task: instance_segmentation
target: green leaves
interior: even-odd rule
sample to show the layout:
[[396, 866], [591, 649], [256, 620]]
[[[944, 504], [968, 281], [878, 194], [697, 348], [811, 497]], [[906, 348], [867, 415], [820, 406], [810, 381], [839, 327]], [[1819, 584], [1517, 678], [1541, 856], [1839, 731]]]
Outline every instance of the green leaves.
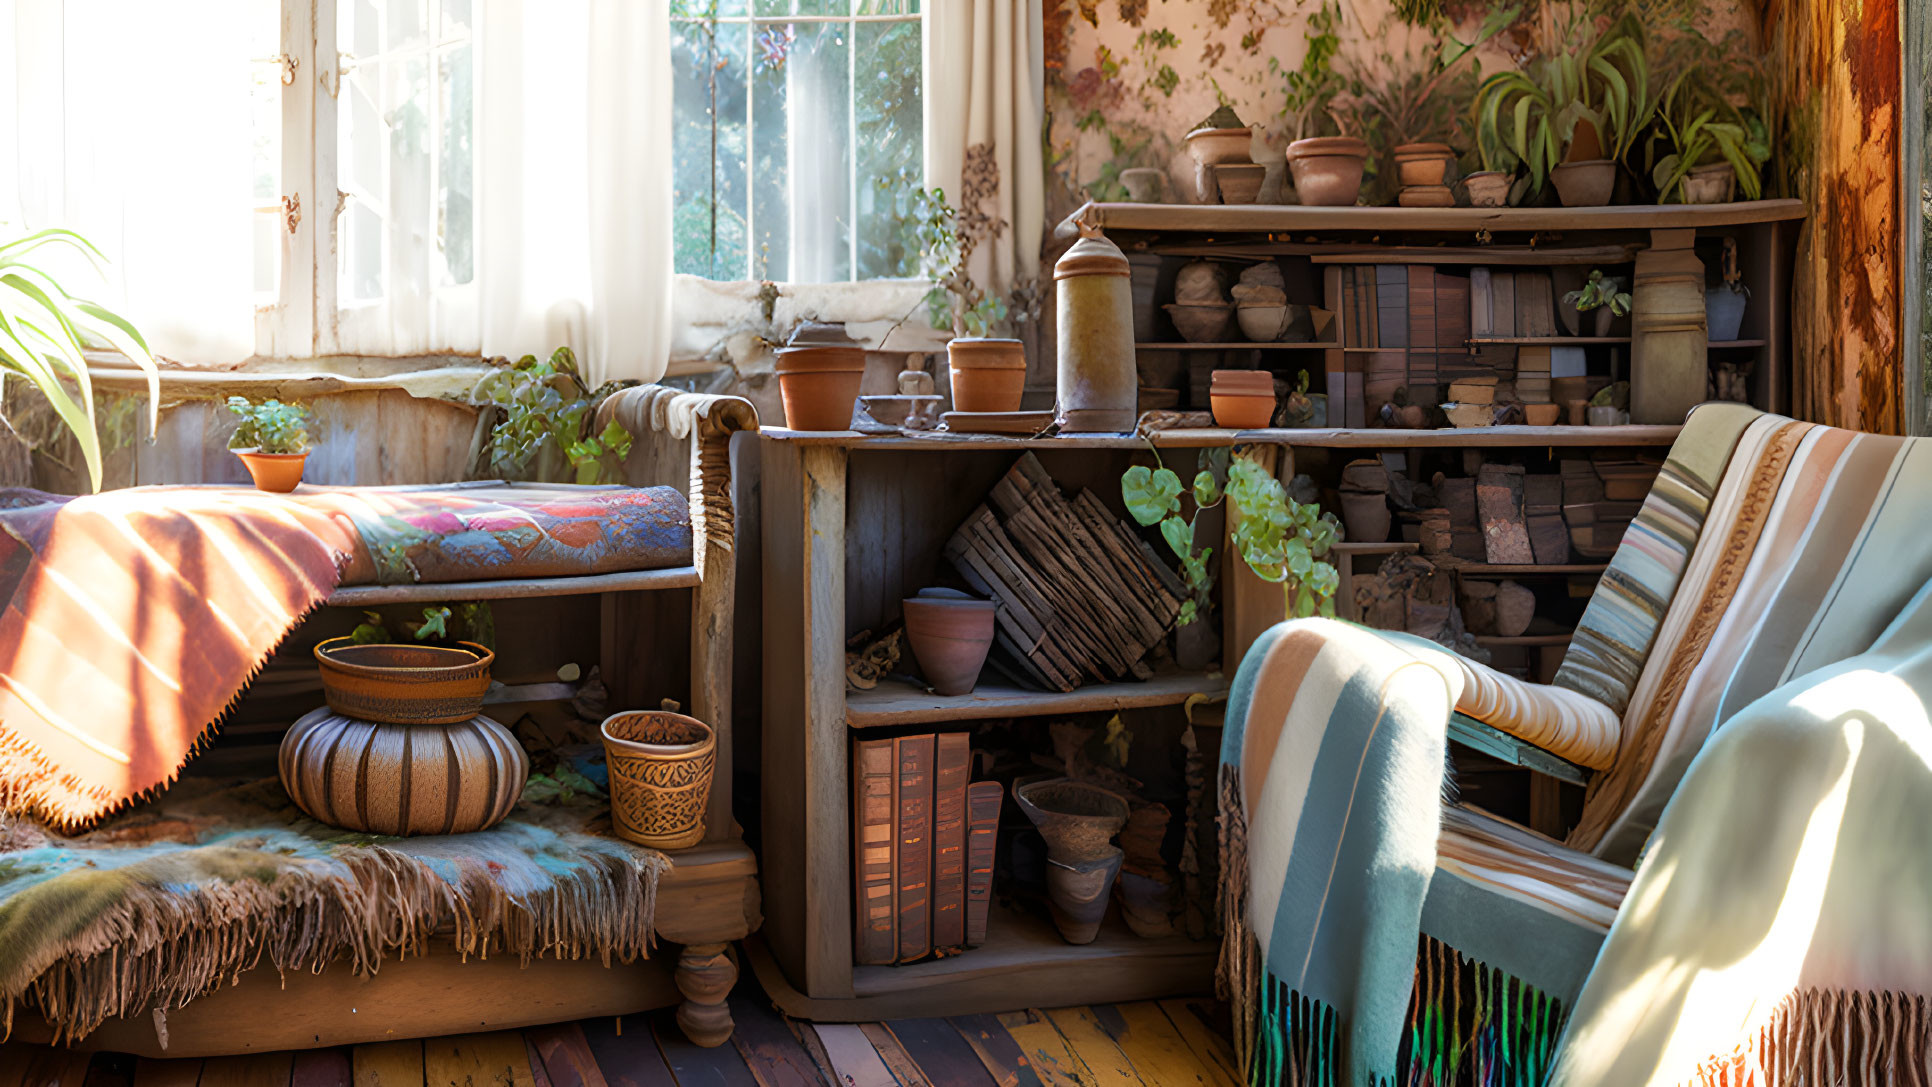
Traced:
[[499, 408], [502, 415], [491, 431], [487, 449], [490, 472], [512, 479], [551, 479], [567, 468], [578, 484], [597, 484], [616, 478], [616, 469], [631, 448], [632, 435], [614, 420], [596, 435], [587, 433], [602, 402], [626, 383], [608, 382], [592, 391], [584, 381], [571, 348], [559, 346], [546, 361], [529, 355], [486, 376], [472, 389], [471, 403]]
[[225, 406], [242, 419], [228, 442], [231, 449], [249, 449], [270, 454], [294, 454], [306, 452], [310, 447], [310, 438], [306, 429], [310, 416], [309, 410], [301, 405], [270, 399], [259, 404], [253, 404], [243, 396], [230, 396]]
[[1654, 116], [1656, 104], [1649, 95], [1650, 67], [1646, 51], [1646, 34], [1641, 21], [1626, 13], [1597, 35], [1582, 21], [1570, 28], [1571, 50], [1536, 58], [1528, 69], [1494, 73], [1481, 83], [1472, 110], [1484, 169], [1513, 170], [1513, 160], [1524, 164], [1536, 189], [1563, 160], [1579, 124], [1586, 121], [1596, 128], [1607, 157], [1621, 160]]
[[158, 413], [158, 371], [144, 340], [128, 321], [99, 305], [68, 293], [58, 280], [29, 259], [44, 250], [65, 248], [77, 252], [97, 267], [104, 259], [99, 250], [76, 232], [50, 228], [0, 244], [0, 372], [20, 377], [37, 389], [76, 438], [88, 470], [91, 487], [98, 492], [102, 481], [102, 452], [93, 410], [94, 398], [84, 350], [100, 343], [119, 351], [145, 373], [149, 389], [150, 431]]
[[1257, 576], [1283, 586], [1286, 615], [1290, 618], [1334, 614], [1333, 598], [1340, 581], [1336, 567], [1323, 560], [1342, 534], [1338, 520], [1312, 503], [1297, 503], [1278, 479], [1252, 460], [1238, 456], [1229, 467], [1228, 497], [1238, 517], [1232, 543]]
[[1178, 514], [1180, 509], [1178, 498], [1182, 489], [1178, 476], [1167, 468], [1152, 469], [1143, 465], [1134, 465], [1125, 472], [1122, 479], [1123, 500], [1130, 514], [1143, 526], [1151, 526], [1170, 514]]

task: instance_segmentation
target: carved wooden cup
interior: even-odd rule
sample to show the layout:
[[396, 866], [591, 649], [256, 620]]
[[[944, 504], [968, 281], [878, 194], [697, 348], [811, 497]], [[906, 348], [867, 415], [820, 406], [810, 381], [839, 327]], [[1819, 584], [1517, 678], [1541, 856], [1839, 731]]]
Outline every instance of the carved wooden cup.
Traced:
[[613, 825], [619, 836], [642, 845], [663, 849], [689, 848], [704, 840], [705, 816], [715, 767], [716, 741], [712, 727], [694, 718], [664, 711], [626, 711], [609, 716], [601, 727], [609, 775]]

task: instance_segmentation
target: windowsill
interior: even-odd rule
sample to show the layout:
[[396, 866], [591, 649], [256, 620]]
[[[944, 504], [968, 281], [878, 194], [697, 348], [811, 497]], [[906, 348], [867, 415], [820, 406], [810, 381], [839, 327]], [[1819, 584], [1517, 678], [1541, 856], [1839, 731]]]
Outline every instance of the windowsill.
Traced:
[[772, 357], [765, 342], [782, 342], [797, 325], [808, 320], [845, 323], [848, 334], [872, 351], [916, 353], [941, 352], [952, 333], [930, 327], [925, 299], [931, 285], [920, 279], [895, 279], [826, 284], [777, 284], [778, 295], [767, 321], [760, 294], [765, 284], [756, 281], [720, 282], [679, 274], [674, 280], [672, 313], [676, 322], [670, 374], [689, 373], [728, 364], [743, 374], [770, 372]]

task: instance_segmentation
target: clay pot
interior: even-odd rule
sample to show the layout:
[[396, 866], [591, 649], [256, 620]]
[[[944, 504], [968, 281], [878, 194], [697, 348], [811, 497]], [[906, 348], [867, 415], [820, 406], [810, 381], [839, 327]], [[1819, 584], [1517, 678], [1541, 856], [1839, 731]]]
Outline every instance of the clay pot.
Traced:
[[1143, 168], [1124, 169], [1119, 175], [1121, 183], [1126, 190], [1130, 201], [1138, 203], [1158, 204], [1165, 202], [1167, 176], [1161, 169]]
[[1359, 194], [1368, 147], [1363, 141], [1352, 137], [1320, 137], [1294, 141], [1288, 146], [1286, 155], [1300, 201], [1303, 205], [1326, 206], [1347, 206], [1355, 203]]
[[1398, 205], [1405, 207], [1453, 207], [1455, 203], [1453, 190], [1446, 185], [1432, 185], [1428, 186], [1411, 186], [1402, 189], [1398, 195]]
[[307, 453], [281, 454], [263, 453], [250, 448], [232, 450], [244, 464], [258, 490], [277, 493], [291, 493], [301, 482]]
[[1464, 176], [1463, 183], [1472, 206], [1494, 208], [1505, 206], [1511, 186], [1511, 175], [1497, 171], [1484, 171]]
[[457, 834], [482, 830], [504, 819], [516, 805], [528, 775], [530, 762], [514, 736], [502, 725], [482, 715], [449, 725], [408, 725], [371, 722], [321, 708], [302, 716], [284, 735], [278, 757], [280, 777], [292, 801], [313, 819], [345, 830], [388, 835]]
[[1399, 182], [1403, 186], [1445, 186], [1455, 159], [1454, 150], [1444, 143], [1416, 143], [1397, 146], [1392, 151]]
[[1221, 639], [1217, 624], [1207, 615], [1207, 609], [1203, 608], [1195, 622], [1178, 625], [1175, 629], [1174, 659], [1176, 665], [1184, 671], [1203, 672], [1220, 656]]
[[1210, 387], [1210, 402], [1216, 425], [1228, 429], [1262, 429], [1270, 426], [1277, 407], [1272, 374], [1268, 371], [1250, 370], [1218, 370], [1212, 372]]
[[1110, 843], [1126, 822], [1131, 812], [1125, 799], [1104, 788], [1059, 777], [1016, 784], [1013, 792], [1016, 802], [1048, 844], [1049, 860], [1064, 864], [1092, 862], [1119, 853]]
[[1388, 539], [1392, 516], [1386, 494], [1379, 492], [1361, 492], [1344, 490], [1340, 492], [1343, 520], [1347, 539], [1352, 542], [1379, 543]]
[[948, 344], [954, 410], [968, 412], [1011, 412], [1020, 410], [1026, 373], [1026, 363], [1023, 342], [1016, 339], [956, 338]]
[[613, 828], [620, 837], [656, 849], [682, 849], [697, 845], [705, 837], [705, 817], [715, 770], [716, 738], [713, 728], [694, 718], [666, 711], [625, 711], [607, 717], [600, 728], [609, 776]]
[[1607, 159], [1591, 159], [1559, 164], [1550, 173], [1563, 206], [1586, 207], [1605, 206], [1610, 202], [1615, 183], [1615, 161]]
[[1239, 305], [1236, 309], [1237, 323], [1243, 335], [1252, 342], [1263, 343], [1277, 342], [1285, 335], [1289, 327], [1290, 313], [1289, 305]]
[[1185, 341], [1199, 343], [1226, 341], [1235, 307], [1230, 303], [1198, 304], [1170, 303], [1163, 307]]
[[1217, 164], [1212, 168], [1222, 203], [1228, 205], [1254, 204], [1266, 175], [1266, 167], [1252, 163]]
[[1171, 917], [1172, 886], [1154, 878], [1123, 870], [1118, 877], [1116, 887], [1121, 904], [1122, 917], [1136, 936], [1143, 938], [1157, 938], [1173, 935], [1175, 930]]
[[792, 430], [811, 431], [835, 431], [849, 429], [865, 366], [863, 349], [859, 347], [816, 345], [783, 348], [778, 351], [775, 367], [779, 377], [787, 427]]
[[994, 637], [996, 612], [994, 603], [948, 589], [928, 589], [901, 602], [907, 638], [915, 658], [930, 687], [938, 694], [950, 696], [969, 694], [975, 686]]
[[1594, 336], [1600, 338], [1610, 337], [1615, 318], [1615, 314], [1609, 305], [1598, 307], [1595, 311], [1593, 321]]
[[1189, 133], [1183, 139], [1184, 149], [1196, 163], [1205, 166], [1249, 163], [1252, 138], [1251, 130], [1244, 128], [1199, 129]]
[[489, 684], [493, 653], [477, 643], [463, 642], [460, 649], [408, 644], [356, 644], [345, 636], [320, 642], [314, 649], [326, 702], [335, 713], [372, 722], [417, 725], [460, 723], [478, 715]]
[[1559, 405], [1552, 403], [1524, 404], [1524, 411], [1526, 423], [1532, 426], [1551, 426], [1557, 423], [1562, 410]]
[[1733, 168], [1727, 161], [1694, 169], [1682, 180], [1682, 197], [1685, 204], [1711, 204], [1732, 201], [1736, 178]]
[[1107, 909], [1111, 890], [1124, 860], [1124, 852], [1118, 848], [1110, 847], [1107, 854], [1095, 860], [1061, 863], [1050, 858], [1046, 870], [1046, 882], [1050, 912], [1056, 927], [1066, 942], [1078, 945], [1089, 944], [1096, 938]]

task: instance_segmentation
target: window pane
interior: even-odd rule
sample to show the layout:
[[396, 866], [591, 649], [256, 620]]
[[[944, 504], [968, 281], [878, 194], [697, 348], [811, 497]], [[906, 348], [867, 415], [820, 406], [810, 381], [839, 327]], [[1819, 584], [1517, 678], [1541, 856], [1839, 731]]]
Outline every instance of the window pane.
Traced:
[[385, 100], [388, 123], [389, 183], [383, 217], [390, 227], [389, 254], [390, 282], [404, 290], [421, 287], [428, 262], [431, 224], [431, 143], [427, 57], [420, 54], [383, 65], [388, 76]]
[[338, 48], [345, 48], [356, 57], [373, 57], [381, 51], [380, 14], [372, 0], [344, 0], [339, 9], [338, 28]]
[[383, 192], [382, 146], [385, 139], [380, 111], [373, 98], [380, 66], [372, 65], [358, 70], [342, 79], [344, 108], [338, 117], [341, 128], [339, 143], [340, 167], [345, 190], [357, 191], [369, 199], [380, 199]]
[[386, 0], [388, 11], [388, 36], [385, 48], [390, 51], [420, 46], [424, 43], [426, 26], [423, 8], [423, 0]]
[[725, 280], [748, 278], [745, 169], [746, 141], [746, 28], [742, 25], [681, 21], [673, 24], [674, 180], [675, 267], [678, 272]]
[[271, 296], [275, 293], [279, 276], [281, 227], [285, 219], [279, 211], [259, 211], [253, 216], [252, 229], [253, 251], [253, 288], [258, 294]]
[[753, 44], [755, 73], [754, 154], [754, 272], [757, 278], [810, 282], [835, 282], [851, 279], [850, 45], [846, 23], [760, 24]]
[[441, 0], [442, 38], [446, 41], [453, 38], [467, 38], [472, 28], [471, 0]]
[[917, 14], [920, 10], [919, 0], [857, 0], [856, 13], [862, 15], [890, 15]]
[[762, 16], [805, 15], [846, 15], [851, 13], [851, 0], [755, 0], [755, 15]]
[[351, 198], [346, 209], [347, 226], [340, 241], [342, 245], [342, 279], [348, 284], [350, 299], [361, 301], [380, 299], [383, 293], [383, 226], [381, 218], [361, 201]]
[[438, 209], [439, 248], [443, 258], [443, 283], [466, 284], [474, 277], [473, 222], [474, 103], [471, 47], [466, 43], [447, 52], [442, 61], [440, 79], [442, 129], [440, 143]]
[[913, 275], [917, 270], [918, 253], [907, 245], [899, 216], [906, 212], [911, 191], [923, 185], [922, 157], [923, 119], [921, 95], [921, 27], [917, 21], [855, 24], [859, 47], [856, 91], [852, 97], [859, 115], [855, 148], [858, 159], [858, 278]]

